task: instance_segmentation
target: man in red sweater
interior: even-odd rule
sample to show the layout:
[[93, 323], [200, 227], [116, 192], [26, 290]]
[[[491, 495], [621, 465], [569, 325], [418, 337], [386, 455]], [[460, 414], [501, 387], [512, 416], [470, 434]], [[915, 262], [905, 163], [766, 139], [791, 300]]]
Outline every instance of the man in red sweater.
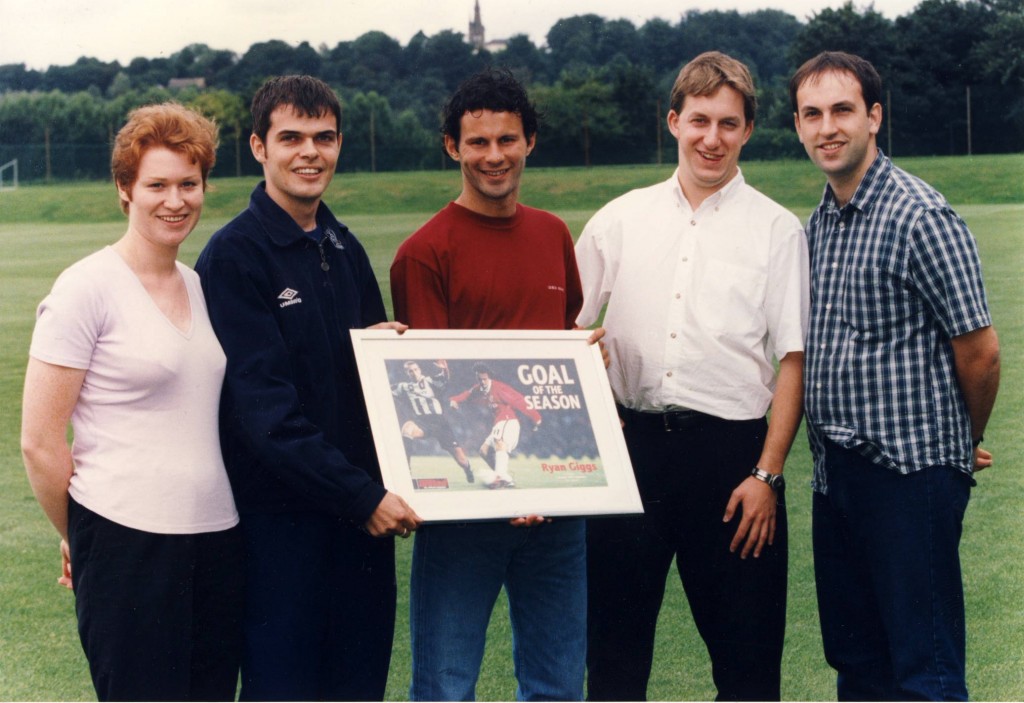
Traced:
[[[400, 246], [390, 272], [396, 319], [420, 329], [572, 329], [583, 302], [571, 236], [564, 222], [552, 214], [518, 203], [520, 179], [536, 140], [537, 116], [522, 87], [508, 71], [485, 70], [464, 82], [445, 106], [443, 130], [446, 153], [461, 166], [462, 193]], [[564, 518], [554, 522], [532, 516], [516, 520], [434, 525], [419, 529], [414, 549], [411, 583], [412, 700], [472, 700], [483, 654], [488, 622], [500, 589], [505, 586], [510, 609], [519, 700], [581, 700], [586, 640], [585, 530], [582, 518]]]

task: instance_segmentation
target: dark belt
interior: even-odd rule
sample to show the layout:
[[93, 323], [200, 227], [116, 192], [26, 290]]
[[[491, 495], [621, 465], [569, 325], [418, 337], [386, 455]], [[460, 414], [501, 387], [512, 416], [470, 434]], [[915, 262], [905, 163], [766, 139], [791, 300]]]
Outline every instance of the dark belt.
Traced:
[[619, 405], [617, 408], [620, 416], [627, 426], [631, 425], [649, 431], [673, 432], [691, 429], [715, 418], [714, 416], [693, 410], [677, 410], [661, 412], [639, 412]]

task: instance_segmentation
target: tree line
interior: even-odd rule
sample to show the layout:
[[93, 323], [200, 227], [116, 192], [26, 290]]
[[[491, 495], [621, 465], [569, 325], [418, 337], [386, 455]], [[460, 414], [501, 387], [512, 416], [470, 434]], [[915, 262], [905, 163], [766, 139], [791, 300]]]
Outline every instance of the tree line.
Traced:
[[543, 165], [674, 162], [675, 146], [663, 125], [670, 88], [681, 65], [704, 50], [720, 50], [746, 62], [760, 91], [757, 128], [744, 153], [750, 159], [801, 157], [802, 150], [793, 133], [787, 83], [796, 66], [822, 50], [848, 50], [866, 57], [880, 70], [886, 91], [885, 122], [879, 144], [895, 156], [1024, 151], [1024, 0], [923, 0], [913, 11], [894, 20], [852, 3], [814, 13], [805, 23], [783, 11], [687, 11], [674, 23], [655, 18], [640, 25], [590, 14], [561, 19], [550, 28], [541, 47], [524, 35], [511, 36], [501, 52], [475, 51], [458, 32], [446, 30], [429, 37], [420, 31], [405, 45], [377, 30], [329, 48], [272, 40], [254, 44], [242, 55], [196, 43], [166, 58], [135, 58], [126, 65], [84, 57], [69, 65], [31, 71], [22, 64], [0, 65], [0, 164], [18, 157], [23, 180], [105, 176], [111, 139], [130, 110], [141, 104], [172, 99], [198, 107], [218, 121], [221, 131], [220, 175], [256, 173], [248, 154], [248, 103], [257, 86], [270, 75], [308, 72], [334, 86], [343, 103], [343, 170], [406, 170], [444, 167], [437, 128], [440, 105], [464, 77], [487, 65], [510, 67], [525, 83], [543, 115], [538, 147], [530, 161]]

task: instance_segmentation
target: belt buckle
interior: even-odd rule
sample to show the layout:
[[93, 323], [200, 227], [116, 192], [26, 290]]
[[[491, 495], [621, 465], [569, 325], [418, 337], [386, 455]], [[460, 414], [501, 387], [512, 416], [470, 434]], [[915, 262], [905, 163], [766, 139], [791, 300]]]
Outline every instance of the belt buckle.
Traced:
[[661, 413], [661, 415], [665, 432], [672, 432], [674, 431], [671, 420], [672, 415], [670, 411]]

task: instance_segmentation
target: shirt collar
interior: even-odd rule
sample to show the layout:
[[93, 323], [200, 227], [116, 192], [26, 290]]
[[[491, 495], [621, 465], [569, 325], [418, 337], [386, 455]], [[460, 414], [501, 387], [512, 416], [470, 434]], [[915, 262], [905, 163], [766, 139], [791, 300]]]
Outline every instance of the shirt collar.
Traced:
[[[851, 207], [864, 212], [869, 212], [872, 204], [888, 179], [892, 168], [892, 161], [878, 148], [875, 158], [859, 184], [852, 198], [846, 207]], [[831, 185], [826, 184], [825, 192], [819, 209], [823, 212], [831, 210], [841, 210]]]
[[[745, 182], [742, 172], [739, 168], [736, 175], [721, 188], [707, 197], [696, 210], [712, 207], [717, 207], [726, 202], [736, 194]], [[677, 201], [689, 211], [695, 211], [683, 193], [679, 180], [679, 170], [677, 166], [669, 182], [671, 188]]]
[[[297, 242], [312, 241], [308, 233], [304, 232], [294, 219], [267, 194], [265, 181], [261, 181], [252, 192], [250, 200], [250, 208], [256, 212], [259, 219], [267, 225], [266, 230], [270, 239], [277, 245], [283, 247], [292, 245]], [[318, 206], [316, 217], [317, 224], [325, 233], [331, 230], [337, 233], [335, 239], [347, 235], [347, 227], [337, 220], [326, 205], [321, 201]], [[344, 248], [339, 243], [336, 248]]]

